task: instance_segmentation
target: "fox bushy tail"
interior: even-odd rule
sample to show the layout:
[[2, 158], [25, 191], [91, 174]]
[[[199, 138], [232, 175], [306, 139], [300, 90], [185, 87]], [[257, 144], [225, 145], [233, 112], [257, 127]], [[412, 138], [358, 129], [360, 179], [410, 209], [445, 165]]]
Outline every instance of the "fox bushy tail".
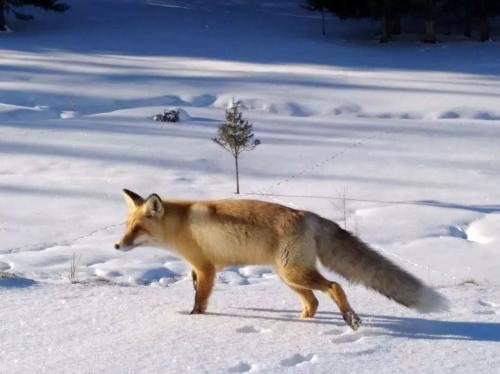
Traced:
[[324, 220], [321, 231], [328, 231], [322, 233], [321, 237], [330, 239], [318, 242], [318, 256], [322, 264], [329, 269], [334, 271], [353, 283], [359, 283], [407, 307], [415, 309], [421, 312], [443, 311], [448, 309], [449, 302], [442, 295], [425, 285], [421, 281], [398, 266], [371, 248], [359, 239], [330, 221]]

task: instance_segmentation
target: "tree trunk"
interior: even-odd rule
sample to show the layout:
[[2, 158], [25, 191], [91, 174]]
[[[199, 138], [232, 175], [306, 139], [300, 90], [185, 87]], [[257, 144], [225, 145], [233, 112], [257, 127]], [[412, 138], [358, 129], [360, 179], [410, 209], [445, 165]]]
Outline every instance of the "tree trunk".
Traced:
[[6, 26], [5, 17], [5, 7], [4, 0], [0, 0], [0, 31], [5, 31], [7, 30]]
[[321, 9], [322, 23], [322, 35], [325, 36], [326, 36], [325, 18], [324, 13], [324, 9]]
[[235, 161], [236, 179], [236, 194], [238, 194], [240, 193], [239, 182], [239, 171], [238, 160], [238, 156], [235, 157]]
[[472, 24], [471, 17], [466, 15], [466, 17], [464, 23], [464, 36], [468, 38], [471, 38], [472, 36]]
[[436, 41], [434, 25], [435, 24], [434, 17], [433, 0], [426, 0], [426, 6], [425, 17], [426, 31], [424, 39], [424, 42], [429, 43], [435, 43]]
[[486, 41], [490, 40], [490, 31], [489, 24], [487, 16], [483, 16], [485, 17], [481, 17], [481, 22], [480, 20], [481, 28], [481, 41]]
[[397, 13], [393, 16], [392, 21], [392, 28], [391, 33], [395, 35], [401, 35], [402, 31], [401, 24], [401, 15]]
[[424, 38], [424, 42], [429, 43], [436, 43], [436, 40], [434, 28], [434, 20], [426, 20], [426, 34]]
[[391, 0], [383, 0], [382, 16], [381, 20], [382, 24], [382, 35], [379, 41], [381, 43], [385, 43], [389, 41], [391, 36], [392, 24], [392, 16], [391, 18], [392, 10], [392, 5]]
[[480, 9], [480, 17], [481, 41], [488, 41], [490, 38], [490, 30], [488, 20], [488, 15], [486, 7], [486, 2], [485, 0], [481, 0], [479, 3]]
[[379, 41], [381, 43], [385, 43], [389, 41], [391, 36], [391, 19], [388, 15], [383, 15], [382, 18], [382, 35]]
[[465, 0], [465, 9], [464, 30], [464, 36], [468, 38], [472, 38], [472, 25], [473, 9], [472, 0]]

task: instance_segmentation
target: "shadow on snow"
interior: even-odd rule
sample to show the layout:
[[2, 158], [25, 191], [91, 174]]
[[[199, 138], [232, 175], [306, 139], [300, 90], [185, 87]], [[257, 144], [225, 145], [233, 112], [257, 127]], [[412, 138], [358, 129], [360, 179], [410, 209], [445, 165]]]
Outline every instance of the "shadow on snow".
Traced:
[[[364, 328], [370, 327], [379, 329], [381, 335], [387, 335], [400, 338], [421, 339], [426, 339], [479, 341], [500, 342], [500, 323], [488, 322], [450, 321], [428, 319], [407, 317], [398, 317], [382, 315], [366, 314], [361, 316], [364, 321], [360, 331]], [[234, 313], [206, 313], [209, 315], [241, 318], [273, 320], [291, 322], [346, 326], [340, 314], [335, 312], [317, 312], [318, 316], [313, 319], [298, 319], [298, 310], [288, 310], [257, 308], [238, 308], [246, 311], [282, 314], [279, 317], [256, 314], [251, 315]]]

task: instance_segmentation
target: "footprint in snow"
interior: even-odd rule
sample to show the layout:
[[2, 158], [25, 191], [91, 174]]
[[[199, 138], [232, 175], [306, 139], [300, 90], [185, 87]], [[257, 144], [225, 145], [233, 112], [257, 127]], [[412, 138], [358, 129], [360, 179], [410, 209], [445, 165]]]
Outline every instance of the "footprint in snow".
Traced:
[[480, 299], [478, 302], [479, 305], [489, 309], [476, 311], [475, 314], [487, 315], [492, 314], [498, 314], [500, 313], [500, 309], [498, 304], [494, 302], [489, 301]]
[[249, 364], [243, 361], [240, 361], [239, 363], [234, 366], [230, 367], [228, 370], [229, 373], [243, 373], [248, 372], [252, 370], [252, 365]]
[[332, 343], [353, 343], [362, 341], [367, 335], [371, 335], [371, 334], [364, 332], [357, 331], [353, 331], [349, 329], [337, 335], [332, 339]]
[[487, 307], [491, 307], [495, 308], [498, 307], [498, 304], [495, 303], [490, 301], [483, 300], [479, 299], [481, 300], [478, 300], [479, 305]]
[[265, 329], [248, 325], [240, 328], [236, 329], [236, 332], [241, 333], [266, 333], [272, 331], [268, 329]]
[[339, 328], [335, 328], [330, 330], [324, 331], [319, 333], [319, 335], [335, 335], [337, 336], [342, 334], [343, 330]]
[[365, 355], [372, 354], [380, 350], [381, 348], [381, 346], [375, 346], [375, 347], [362, 350], [358, 351], [348, 352], [343, 352], [342, 355], [346, 356], [360, 356]]
[[312, 363], [317, 362], [318, 359], [316, 355], [312, 354], [308, 354], [304, 356], [304, 355], [297, 353], [288, 358], [284, 359], [280, 362], [281, 366], [290, 367], [297, 366], [306, 363], [310, 362]]

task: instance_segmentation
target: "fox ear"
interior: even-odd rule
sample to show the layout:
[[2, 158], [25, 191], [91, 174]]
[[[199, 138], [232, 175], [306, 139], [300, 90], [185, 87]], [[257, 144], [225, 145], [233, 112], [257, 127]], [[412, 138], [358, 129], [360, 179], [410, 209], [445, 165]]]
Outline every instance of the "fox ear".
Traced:
[[145, 212], [146, 216], [157, 217], [162, 217], [164, 213], [164, 207], [161, 198], [156, 194], [151, 194], [146, 200], [146, 208]]
[[130, 210], [134, 209], [141, 205], [145, 201], [142, 197], [135, 193], [129, 190], [125, 189], [123, 189], [123, 193], [127, 204], [129, 209]]

